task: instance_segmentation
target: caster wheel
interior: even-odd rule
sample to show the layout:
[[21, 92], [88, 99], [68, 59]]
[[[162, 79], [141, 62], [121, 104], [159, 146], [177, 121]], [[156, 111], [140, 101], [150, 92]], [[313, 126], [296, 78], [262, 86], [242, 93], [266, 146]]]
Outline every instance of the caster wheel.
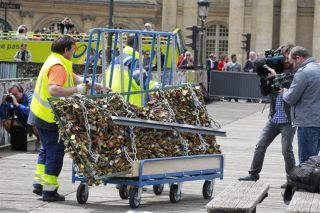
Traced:
[[88, 199], [89, 193], [88, 185], [86, 183], [82, 183], [78, 186], [77, 193], [77, 200], [79, 204], [84, 204], [86, 203]]
[[178, 194], [178, 185], [176, 184], [172, 184], [170, 187], [169, 198], [170, 196], [170, 201], [173, 203], [178, 203], [181, 199], [181, 190]]
[[164, 187], [164, 184], [160, 184], [156, 185], [153, 185], [153, 191], [155, 195], [161, 195], [163, 191]]
[[122, 199], [128, 199], [129, 195], [129, 193], [127, 185], [120, 185], [119, 188], [119, 195], [121, 198]]
[[206, 180], [203, 185], [202, 192], [204, 199], [210, 199], [212, 197], [214, 185], [214, 180], [210, 181]]
[[131, 187], [129, 191], [129, 203], [131, 208], [138, 208], [140, 204], [141, 200], [141, 196], [139, 196], [139, 189], [135, 187]]

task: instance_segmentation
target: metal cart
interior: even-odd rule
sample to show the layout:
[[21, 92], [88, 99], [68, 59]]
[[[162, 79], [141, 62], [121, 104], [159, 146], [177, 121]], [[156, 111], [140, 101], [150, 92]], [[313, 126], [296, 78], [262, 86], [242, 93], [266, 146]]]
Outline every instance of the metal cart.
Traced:
[[[139, 207], [141, 200], [142, 189], [144, 186], [153, 185], [153, 190], [156, 195], [161, 195], [164, 187], [163, 184], [168, 183], [170, 187], [169, 198], [172, 203], [176, 203], [180, 201], [181, 197], [182, 184], [186, 181], [201, 180], [205, 180], [202, 188], [202, 192], [204, 199], [210, 199], [213, 193], [215, 178], [223, 179], [224, 157], [220, 154], [215, 154], [211, 155], [200, 155], [165, 158], [160, 158], [141, 160], [135, 163], [132, 174], [122, 177], [110, 177], [103, 180], [104, 184], [119, 184], [119, 194], [122, 199], [129, 199], [130, 208], [135, 208]], [[72, 175], [72, 182], [80, 181], [81, 182], [77, 190], [77, 200], [79, 204], [83, 204], [87, 202], [89, 194], [89, 188], [86, 182], [86, 178], [76, 173], [73, 168]]]
[[[153, 185], [153, 190], [156, 195], [160, 195], [163, 190], [164, 184], [168, 183], [170, 187], [170, 191], [169, 195], [171, 203], [176, 203], [180, 201], [181, 197], [181, 191], [183, 182], [197, 180], [205, 180], [202, 189], [202, 194], [205, 199], [211, 198], [213, 191], [215, 178], [223, 179], [224, 157], [220, 154], [212, 154], [208, 155], [200, 155], [147, 159], [134, 161], [131, 166], [131, 170], [129, 174], [114, 174], [111, 176], [97, 177], [105, 184], [117, 184], [119, 189], [119, 194], [122, 199], [129, 199], [130, 208], [136, 208], [140, 205], [142, 190], [143, 186]], [[129, 69], [130, 75], [129, 88], [124, 88], [123, 78], [124, 72], [122, 59], [123, 37], [123, 33], [133, 33], [137, 36], [134, 42], [133, 53], [136, 49], [142, 56], [142, 50], [138, 48], [143, 46], [142, 40], [143, 36], [148, 36], [152, 38], [151, 45], [151, 54], [148, 78], [146, 81], [147, 89], [149, 85], [151, 76], [151, 64], [155, 57], [157, 57], [157, 80], [162, 91], [168, 83], [171, 86], [180, 86], [175, 84], [176, 66], [176, 48], [179, 46], [177, 42], [177, 37], [174, 33], [162, 32], [153, 32], [126, 30], [96, 28], [91, 30], [89, 38], [87, 60], [88, 61], [90, 50], [93, 40], [93, 35], [97, 33], [97, 38], [95, 48], [96, 55], [94, 60], [92, 82], [94, 84], [100, 46], [100, 39], [102, 46], [102, 52], [105, 52], [105, 33], [113, 35], [112, 59], [109, 68], [112, 75], [108, 83], [103, 78], [103, 84], [111, 87], [113, 79], [112, 78], [113, 69], [115, 65], [116, 48], [120, 47], [120, 67], [122, 88], [120, 92], [126, 99], [126, 101], [130, 101], [130, 95], [141, 93], [141, 106], [147, 102], [148, 94], [153, 91], [144, 89], [143, 81], [141, 81], [141, 91], [130, 91], [133, 69]], [[174, 122], [167, 122], [147, 121], [139, 119], [116, 117], [112, 117], [113, 123], [119, 125], [158, 129], [163, 130], [170, 130], [180, 132], [190, 132], [202, 135], [208, 135], [225, 136], [225, 132], [218, 128], [213, 128], [183, 124], [178, 124]], [[89, 195], [89, 188], [86, 177], [76, 171], [75, 166], [73, 166], [72, 173], [72, 182], [81, 181], [77, 191], [77, 200], [79, 204], [83, 204], [87, 202]], [[166, 51], [163, 71], [160, 67], [160, 48], [155, 49], [157, 45], [159, 48], [162, 44], [166, 46]], [[106, 68], [105, 59], [105, 55], [102, 53], [102, 71]], [[86, 67], [84, 75], [84, 83], [88, 74], [88, 63], [86, 63]], [[161, 43], [160, 36], [166, 37], [166, 41]], [[140, 65], [140, 78], [142, 80], [142, 69]], [[92, 86], [91, 95], [93, 95], [93, 85]], [[135, 59], [135, 53], [131, 57]], [[138, 64], [142, 64], [141, 58]], [[59, 123], [61, 122], [58, 116]]]

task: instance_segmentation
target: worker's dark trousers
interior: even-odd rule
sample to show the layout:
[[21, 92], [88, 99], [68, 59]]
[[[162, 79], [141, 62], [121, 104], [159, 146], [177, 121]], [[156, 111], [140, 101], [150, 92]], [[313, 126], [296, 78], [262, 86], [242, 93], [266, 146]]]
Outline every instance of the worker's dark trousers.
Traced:
[[[58, 131], [51, 131], [46, 129], [38, 128], [40, 138], [42, 145], [38, 158], [38, 164], [44, 164], [45, 166], [44, 175], [47, 175], [54, 176], [58, 177], [61, 171], [63, 165], [64, 151], [65, 147], [64, 144], [62, 140], [58, 141], [59, 140], [59, 136]], [[44, 192], [45, 194], [45, 189]]]

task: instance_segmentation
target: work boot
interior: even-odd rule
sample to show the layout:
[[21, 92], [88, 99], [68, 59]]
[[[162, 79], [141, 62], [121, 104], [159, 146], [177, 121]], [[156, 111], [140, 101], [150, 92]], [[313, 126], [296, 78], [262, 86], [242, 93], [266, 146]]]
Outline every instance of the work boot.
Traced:
[[33, 190], [32, 192], [37, 195], [42, 196], [42, 189], [43, 191], [42, 185], [38, 184], [33, 184], [34, 189]]
[[249, 172], [249, 175], [244, 177], [241, 177], [237, 180], [242, 181], [257, 181], [259, 179], [259, 175], [257, 174], [258, 175], [250, 174]]
[[281, 185], [281, 189], [285, 189], [287, 186], [287, 182]]
[[61, 195], [56, 191], [58, 190], [56, 190], [52, 192], [44, 191], [42, 195], [43, 199], [43, 201], [53, 202], [60, 201], [65, 201], [65, 197]]

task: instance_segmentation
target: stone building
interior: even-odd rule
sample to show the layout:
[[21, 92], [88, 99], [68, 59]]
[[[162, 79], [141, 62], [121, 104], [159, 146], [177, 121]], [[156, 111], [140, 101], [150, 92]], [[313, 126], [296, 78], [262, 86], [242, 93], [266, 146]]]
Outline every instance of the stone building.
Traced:
[[[206, 28], [204, 42], [205, 48], [204, 52], [205, 56], [212, 52], [218, 55], [222, 53], [237, 54], [240, 62], [244, 61], [245, 54], [241, 48], [242, 33], [252, 33], [251, 49], [262, 54], [265, 49], [276, 48], [281, 44], [292, 43], [307, 47], [316, 58], [320, 59], [320, 0], [210, 0], [209, 14], [205, 23]], [[71, 17], [77, 31], [84, 32], [93, 27], [106, 27], [108, 23], [109, 0], [13, 0], [9, 2], [21, 4], [21, 10], [8, 10], [7, 17], [8, 28], [15, 31], [19, 25], [23, 23], [32, 31], [59, 23], [66, 16]], [[200, 25], [197, 9], [197, 0], [114, 0], [114, 26], [119, 28], [136, 29], [143, 29], [144, 23], [149, 22], [153, 24], [153, 28], [158, 31], [171, 31], [177, 28], [185, 29], [189, 25]], [[4, 9], [0, 8], [0, 28], [4, 26]], [[184, 31], [184, 37], [191, 32]]]

